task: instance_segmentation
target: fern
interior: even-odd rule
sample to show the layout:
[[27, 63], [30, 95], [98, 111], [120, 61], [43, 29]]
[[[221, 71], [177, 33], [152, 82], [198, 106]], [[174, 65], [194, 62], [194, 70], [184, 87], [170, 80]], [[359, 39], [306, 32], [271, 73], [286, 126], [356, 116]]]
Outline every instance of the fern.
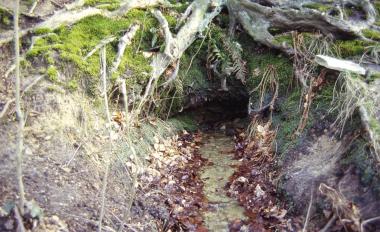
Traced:
[[229, 53], [229, 57], [232, 63], [233, 75], [234, 73], [235, 77], [245, 83], [246, 78], [248, 71], [247, 72], [246, 62], [243, 60], [242, 55], [242, 49], [240, 44], [232, 40], [231, 38], [227, 37], [227, 39], [223, 41], [223, 48]]

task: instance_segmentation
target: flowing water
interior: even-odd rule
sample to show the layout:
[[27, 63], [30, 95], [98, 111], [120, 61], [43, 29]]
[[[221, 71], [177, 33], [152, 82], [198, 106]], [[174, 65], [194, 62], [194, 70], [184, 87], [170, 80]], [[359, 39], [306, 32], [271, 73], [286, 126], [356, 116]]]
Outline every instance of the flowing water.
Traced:
[[211, 231], [219, 232], [228, 231], [228, 224], [237, 219], [243, 220], [246, 218], [244, 214], [244, 209], [240, 206], [236, 200], [227, 196], [224, 187], [227, 183], [230, 176], [234, 173], [235, 169], [232, 167], [240, 162], [233, 159], [234, 142], [231, 137], [228, 137], [222, 134], [213, 133], [215, 134], [209, 134], [205, 136], [205, 144], [200, 149], [201, 157], [208, 159], [209, 164], [204, 167], [201, 172], [201, 178], [204, 183], [204, 194], [208, 200], [210, 207], [208, 211], [203, 214], [206, 227]]

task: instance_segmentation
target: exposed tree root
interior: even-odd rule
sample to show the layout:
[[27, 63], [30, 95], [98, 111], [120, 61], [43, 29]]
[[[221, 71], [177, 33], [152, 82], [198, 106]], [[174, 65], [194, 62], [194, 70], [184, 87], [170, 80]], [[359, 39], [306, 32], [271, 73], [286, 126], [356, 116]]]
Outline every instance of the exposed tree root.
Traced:
[[[169, 31], [166, 30], [166, 42], [170, 43], [165, 45], [165, 53], [160, 53], [155, 56], [151, 64], [153, 70], [150, 78], [146, 86], [145, 91], [139, 106], [140, 111], [155, 87], [153, 85], [164, 72], [170, 64], [174, 62], [180, 58], [185, 50], [202, 34], [211, 22], [220, 12], [224, 3], [224, 0], [217, 0], [213, 2], [214, 9], [210, 12], [206, 12], [210, 6], [211, 1], [197, 0], [193, 2], [194, 5], [191, 13], [188, 17], [186, 23], [184, 24], [176, 35], [171, 35], [172, 39], [168, 39]], [[160, 17], [159, 13], [156, 10], [156, 15], [164, 28], [166, 24], [164, 19]]]
[[356, 109], [359, 109], [359, 112], [363, 126], [367, 132], [373, 148], [373, 151], [378, 162], [380, 162], [380, 138], [371, 124], [371, 119], [378, 123], [379, 123], [375, 112], [377, 104], [378, 104], [374, 98], [376, 94], [371, 86], [358, 77], [352, 76], [369, 72], [364, 68], [356, 63], [323, 56], [317, 56], [316, 62], [328, 68], [346, 72], [341, 72], [340, 78], [343, 83], [343, 85], [339, 91], [335, 90], [337, 96], [335, 96], [336, 106], [333, 110], [338, 110], [339, 114], [335, 123], [339, 125], [343, 129], [347, 120], [351, 117]]
[[[240, 1], [234, 0], [229, 0], [227, 3], [231, 15], [237, 19], [231, 22], [238, 21], [254, 40], [263, 44], [269, 47], [278, 49], [290, 55], [294, 54], [294, 50], [289, 46], [276, 44], [274, 41], [274, 36], [268, 31], [272, 27], [278, 28], [285, 31], [297, 30], [306, 31], [319, 31], [326, 35], [331, 34], [337, 37], [356, 37], [366, 39], [362, 34], [361, 30], [370, 28], [375, 21], [376, 17], [376, 11], [371, 2], [367, 0], [363, 1], [352, 1], [352, 4], [362, 8], [366, 16], [366, 20], [357, 21], [346, 19], [340, 19], [335, 17], [313, 9], [303, 8], [303, 5], [320, 1], [264, 1], [267, 4], [262, 4], [263, 1], [257, 1], [244, 0]], [[232, 31], [234, 26], [230, 27]]]

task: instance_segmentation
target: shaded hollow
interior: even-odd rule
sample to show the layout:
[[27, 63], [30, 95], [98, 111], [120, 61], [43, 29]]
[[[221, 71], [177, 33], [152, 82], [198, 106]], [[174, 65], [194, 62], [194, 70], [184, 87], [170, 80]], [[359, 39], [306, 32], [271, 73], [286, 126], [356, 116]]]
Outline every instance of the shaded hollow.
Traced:
[[245, 119], [248, 115], [249, 94], [244, 86], [240, 82], [234, 81], [229, 86], [229, 91], [224, 91], [220, 90], [216, 87], [205, 90], [196, 90], [189, 94], [183, 111], [179, 115], [189, 115], [195, 118], [201, 128], [206, 130], [215, 129], [223, 123], [235, 121], [238, 119]]

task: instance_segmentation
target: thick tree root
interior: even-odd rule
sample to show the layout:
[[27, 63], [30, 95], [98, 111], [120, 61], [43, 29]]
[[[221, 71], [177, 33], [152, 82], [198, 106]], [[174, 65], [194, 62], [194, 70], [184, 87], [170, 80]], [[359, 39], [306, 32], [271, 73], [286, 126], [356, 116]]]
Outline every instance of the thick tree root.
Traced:
[[[236, 18], [232, 20], [233, 25], [235, 21], [239, 22], [251, 37], [256, 41], [272, 48], [278, 49], [290, 55], [294, 52], [292, 48], [288, 46], [275, 43], [274, 37], [269, 31], [270, 28], [276, 28], [283, 31], [290, 31], [294, 30], [305, 31], [319, 31], [326, 35], [330, 34], [337, 38], [342, 37], [354, 37], [369, 40], [362, 35], [361, 30], [371, 28], [376, 19], [376, 11], [371, 2], [367, 0], [361, 1], [350, 1], [357, 6], [362, 8], [366, 16], [366, 19], [357, 21], [342, 18], [341, 19], [313, 9], [303, 8], [303, 4], [321, 2], [316, 0], [312, 1], [301, 0], [303, 1], [275, 1], [269, 0], [265, 1], [239, 0], [228, 0], [227, 4], [230, 12], [230, 16]], [[336, 5], [339, 5], [337, 0]], [[233, 27], [229, 30], [234, 30]]]

